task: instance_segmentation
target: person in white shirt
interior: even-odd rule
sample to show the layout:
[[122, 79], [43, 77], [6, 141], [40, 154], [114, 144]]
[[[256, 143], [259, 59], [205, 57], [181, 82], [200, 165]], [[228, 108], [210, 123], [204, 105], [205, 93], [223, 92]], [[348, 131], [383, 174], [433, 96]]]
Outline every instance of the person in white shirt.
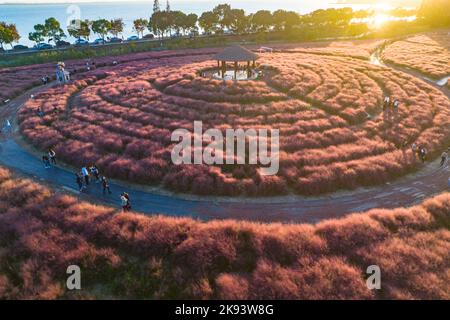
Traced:
[[86, 167], [82, 167], [81, 172], [84, 178], [86, 186], [90, 185], [89, 184], [89, 173]]

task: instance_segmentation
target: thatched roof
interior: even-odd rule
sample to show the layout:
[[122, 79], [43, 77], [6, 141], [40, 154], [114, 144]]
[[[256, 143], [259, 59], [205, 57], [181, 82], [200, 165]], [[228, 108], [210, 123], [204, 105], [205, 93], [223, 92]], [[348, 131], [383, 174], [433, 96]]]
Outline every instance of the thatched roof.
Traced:
[[239, 62], [242, 61], [252, 61], [258, 59], [259, 57], [258, 55], [240, 46], [233, 46], [225, 49], [220, 53], [219, 53], [214, 56], [214, 60], [223, 61]]

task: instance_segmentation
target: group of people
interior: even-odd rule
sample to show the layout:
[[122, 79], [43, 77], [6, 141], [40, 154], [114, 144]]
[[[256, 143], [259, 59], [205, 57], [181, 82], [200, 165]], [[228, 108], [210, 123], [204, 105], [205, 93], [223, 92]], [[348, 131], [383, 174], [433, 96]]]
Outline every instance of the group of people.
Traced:
[[[80, 171], [75, 173], [75, 179], [78, 186], [80, 193], [84, 190], [94, 181], [97, 183], [101, 183], [104, 196], [107, 193], [111, 195], [112, 193], [110, 186], [109, 180], [104, 175], [100, 175], [100, 172], [95, 163], [90, 166], [83, 166]], [[52, 165], [56, 165], [56, 152], [51, 148], [49, 148], [47, 153], [42, 156], [42, 160], [46, 169], [50, 169]], [[122, 211], [125, 212], [131, 210], [131, 202], [130, 197], [128, 193], [124, 192], [120, 196]]]
[[[80, 192], [86, 189], [90, 184], [93, 179], [98, 183], [102, 183], [102, 191], [104, 195], [107, 193], [112, 194], [110, 187], [109, 180], [104, 175], [100, 175], [100, 172], [98, 168], [94, 163], [89, 167], [85, 166], [81, 168], [80, 172], [75, 173], [76, 182], [79, 188]], [[120, 196], [122, 211], [125, 212], [131, 210], [131, 202], [129, 194], [124, 191]]]
[[89, 167], [83, 166], [80, 171], [76, 173], [76, 180], [80, 190], [81, 191], [88, 187], [90, 185], [91, 179], [96, 181], [96, 183], [102, 182], [103, 187], [103, 191], [104, 195], [107, 191], [110, 195], [112, 193], [111, 192], [107, 178], [104, 176], [100, 177], [100, 172], [98, 168], [95, 164], [90, 165]]
[[417, 154], [417, 155], [422, 162], [425, 163], [427, 155], [427, 149], [422, 145], [418, 145], [415, 143], [413, 143], [411, 147], [413, 154]]
[[51, 148], [49, 148], [47, 153], [42, 156], [42, 160], [44, 164], [44, 167], [47, 169], [51, 168], [52, 165], [56, 165], [56, 152]]
[[399, 106], [399, 102], [396, 98], [392, 98], [388, 96], [387, 95], [384, 99], [383, 106], [383, 112], [389, 112], [391, 111], [398, 112]]

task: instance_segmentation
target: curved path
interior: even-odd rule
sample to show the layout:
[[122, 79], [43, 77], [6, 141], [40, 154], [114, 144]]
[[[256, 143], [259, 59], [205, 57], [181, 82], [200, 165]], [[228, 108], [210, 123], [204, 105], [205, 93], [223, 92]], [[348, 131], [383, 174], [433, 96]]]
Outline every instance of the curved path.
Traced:
[[[224, 199], [220, 200], [210, 199], [182, 198], [175, 195], [164, 195], [153, 193], [137, 186], [128, 186], [119, 182], [111, 182], [111, 188], [114, 194], [103, 196], [100, 185], [93, 183], [85, 193], [81, 194], [77, 191], [73, 172], [65, 168], [57, 167], [45, 169], [38, 157], [19, 144], [16, 134], [4, 134], [0, 141], [0, 165], [13, 169], [40, 182], [48, 184], [58, 192], [72, 193], [86, 200], [114, 206], [120, 206], [119, 196], [120, 192], [128, 192], [132, 198], [133, 210], [149, 214], [162, 214], [176, 216], [189, 216], [203, 220], [216, 219], [237, 219], [267, 222], [307, 222], [312, 223], [325, 219], [340, 217], [350, 213], [359, 212], [375, 208], [393, 208], [414, 205], [429, 197], [448, 189], [448, 179], [450, 171], [448, 164], [441, 169], [437, 160], [427, 164], [420, 172], [381, 186], [348, 192], [339, 192], [324, 196], [311, 198], [295, 196], [266, 199]], [[3, 124], [5, 119], [13, 119], [17, 111], [32, 94], [43, 88], [39, 87], [31, 90], [11, 101], [0, 109], [0, 120]], [[372, 63], [382, 63], [378, 57], [379, 51], [371, 59]], [[448, 91], [444, 89], [445, 94], [450, 98]], [[405, 72], [411, 72], [395, 68]]]

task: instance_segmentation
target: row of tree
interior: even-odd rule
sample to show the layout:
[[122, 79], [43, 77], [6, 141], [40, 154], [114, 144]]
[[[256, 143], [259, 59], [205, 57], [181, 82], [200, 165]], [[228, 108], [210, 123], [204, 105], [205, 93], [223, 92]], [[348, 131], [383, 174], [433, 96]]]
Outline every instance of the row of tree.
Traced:
[[[289, 33], [295, 29], [312, 30], [345, 28], [351, 24], [352, 19], [368, 17], [373, 13], [369, 11], [354, 11], [350, 8], [317, 10], [304, 16], [292, 11], [280, 10], [273, 12], [266, 10], [261, 10], [255, 13], [247, 15], [243, 9], [235, 9], [227, 4], [218, 5], [213, 10], [205, 12], [199, 17], [195, 14], [186, 14], [180, 11], [172, 11], [168, 0], [165, 9], [161, 10], [159, 0], [154, 0], [152, 16], [148, 19], [136, 19], [133, 23], [133, 28], [138, 35], [143, 36], [146, 30], [160, 37], [176, 34], [176, 35], [197, 34], [199, 26], [207, 34], [216, 34], [229, 33], [238, 34], [254, 32], [282, 31]], [[68, 34], [78, 39], [83, 38], [88, 40], [92, 33], [96, 34], [103, 39], [110, 34], [116, 38], [123, 32], [124, 24], [122, 19], [99, 19], [94, 21], [84, 20], [73, 20], [67, 29]], [[450, 12], [447, 6], [449, 0], [425, 0], [417, 13], [419, 21], [435, 26], [450, 26]], [[52, 42], [56, 43], [67, 36], [55, 18], [49, 18], [42, 24], [34, 25], [34, 31], [29, 34], [28, 38], [35, 42]], [[0, 22], [0, 45], [11, 44], [18, 41], [20, 37], [15, 25]], [[410, 13], [399, 9], [392, 14], [401, 16]]]

